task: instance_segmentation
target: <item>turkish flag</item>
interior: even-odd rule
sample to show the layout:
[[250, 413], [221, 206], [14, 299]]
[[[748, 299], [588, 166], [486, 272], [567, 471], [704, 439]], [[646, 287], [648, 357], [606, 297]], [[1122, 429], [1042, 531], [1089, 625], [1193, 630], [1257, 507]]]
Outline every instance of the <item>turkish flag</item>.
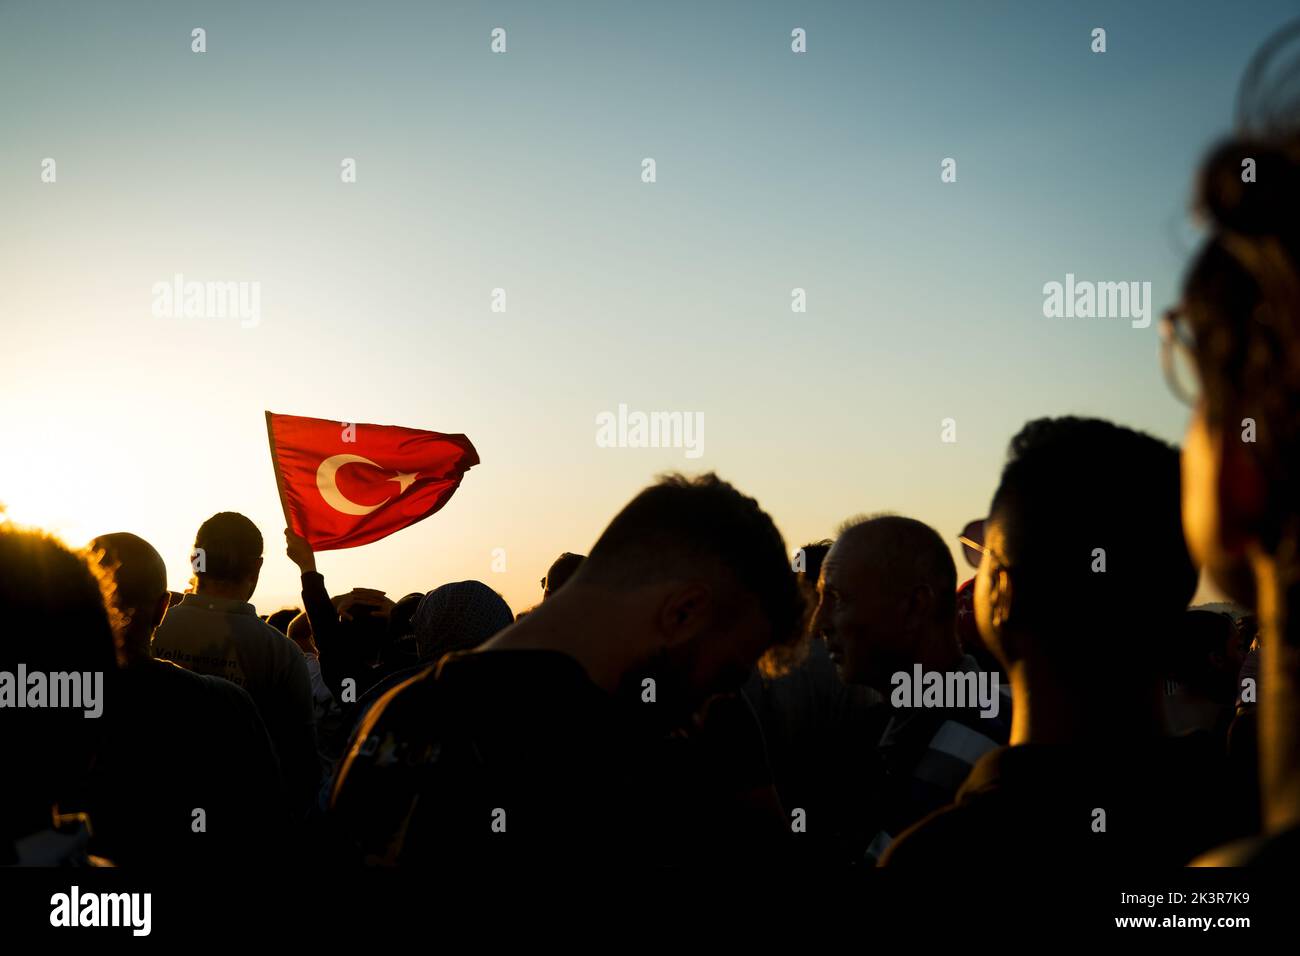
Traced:
[[267, 412], [266, 417], [271, 454], [288, 525], [317, 551], [355, 547], [376, 541], [423, 519], [442, 508], [458, 488], [465, 472], [480, 460], [470, 440], [463, 434], [447, 434], [401, 427], [346, 423]]

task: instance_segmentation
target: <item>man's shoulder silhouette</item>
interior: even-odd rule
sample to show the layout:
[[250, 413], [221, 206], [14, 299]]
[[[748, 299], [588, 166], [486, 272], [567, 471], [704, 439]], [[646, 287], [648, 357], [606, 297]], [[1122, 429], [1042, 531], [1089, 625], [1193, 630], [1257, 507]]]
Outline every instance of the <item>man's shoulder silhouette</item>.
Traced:
[[541, 651], [474, 651], [451, 654], [384, 693], [354, 732], [331, 797], [330, 810], [340, 837], [367, 864], [423, 863], [463, 852], [503, 854], [557, 839], [571, 827], [562, 821], [577, 811], [572, 796], [590, 789], [587, 782], [608, 771], [601, 744], [611, 727], [606, 719], [610, 697], [591, 683], [577, 662], [563, 654]]

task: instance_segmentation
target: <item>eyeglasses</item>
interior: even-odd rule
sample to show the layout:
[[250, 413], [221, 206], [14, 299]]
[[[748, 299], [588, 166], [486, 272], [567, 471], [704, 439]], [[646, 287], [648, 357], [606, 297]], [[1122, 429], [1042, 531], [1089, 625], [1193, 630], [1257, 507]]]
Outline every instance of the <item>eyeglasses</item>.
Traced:
[[958, 541], [963, 545], [963, 553], [968, 563], [974, 568], [979, 570], [984, 556], [988, 555], [997, 567], [1009, 572], [1013, 570], [1008, 561], [984, 543], [986, 519], [977, 519], [968, 523], [958, 536]]
[[1161, 342], [1160, 356], [1162, 371], [1169, 389], [1179, 401], [1194, 407], [1199, 403], [1201, 395], [1201, 382], [1196, 360], [1196, 340], [1190, 325], [1180, 308], [1167, 310], [1162, 318], [1159, 327]]
[[958, 541], [962, 544], [964, 557], [969, 565], [978, 569], [981, 563], [982, 557], [988, 550], [983, 543], [985, 519], [976, 519], [966, 525], [958, 536]]

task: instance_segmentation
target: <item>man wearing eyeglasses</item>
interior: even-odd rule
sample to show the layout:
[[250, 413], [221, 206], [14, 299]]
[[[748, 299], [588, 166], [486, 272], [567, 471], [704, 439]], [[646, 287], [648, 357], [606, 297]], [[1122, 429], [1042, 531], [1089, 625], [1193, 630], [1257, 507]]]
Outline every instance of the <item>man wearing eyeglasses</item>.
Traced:
[[1005, 865], [1183, 864], [1225, 835], [1222, 757], [1207, 736], [1166, 737], [1162, 706], [1162, 639], [1173, 631], [1197, 584], [1180, 525], [1178, 455], [1174, 449], [1146, 435], [1096, 419], [1063, 418], [1032, 421], [1015, 438], [980, 541], [963, 541], [982, 552], [973, 601], [979, 630], [1011, 680], [1013, 698], [1011, 744], [981, 757], [951, 804], [896, 839], [883, 864], [922, 868], [957, 859], [998, 860]]

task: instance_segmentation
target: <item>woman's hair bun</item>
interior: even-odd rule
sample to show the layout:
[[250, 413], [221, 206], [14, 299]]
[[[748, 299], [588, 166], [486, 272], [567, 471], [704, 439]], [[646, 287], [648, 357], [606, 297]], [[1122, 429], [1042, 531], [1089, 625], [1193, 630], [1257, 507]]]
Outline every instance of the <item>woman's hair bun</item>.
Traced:
[[1300, 228], [1300, 137], [1293, 136], [1286, 140], [1238, 137], [1221, 144], [1212, 151], [1202, 166], [1198, 188], [1197, 205], [1216, 227], [1248, 235], [1274, 234]]
[[1300, 229], [1300, 19], [1281, 27], [1257, 52], [1246, 69], [1237, 96], [1237, 134], [1214, 149], [1202, 165], [1195, 205], [1208, 217], [1212, 226], [1246, 235], [1275, 235]]

